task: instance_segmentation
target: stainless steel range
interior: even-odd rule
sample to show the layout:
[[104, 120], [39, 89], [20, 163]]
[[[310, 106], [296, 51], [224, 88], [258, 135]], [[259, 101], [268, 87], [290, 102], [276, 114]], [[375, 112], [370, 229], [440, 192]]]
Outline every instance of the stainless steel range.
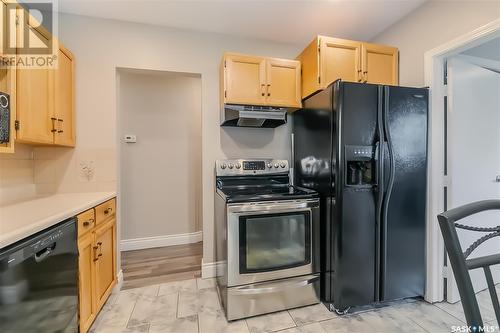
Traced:
[[217, 281], [220, 298], [228, 320], [232, 320], [312, 304], [319, 302], [320, 288], [319, 235], [319, 200], [316, 191], [291, 186], [289, 182], [289, 166], [286, 160], [262, 159], [264, 160], [222, 160], [216, 162], [215, 225], [216, 239]]

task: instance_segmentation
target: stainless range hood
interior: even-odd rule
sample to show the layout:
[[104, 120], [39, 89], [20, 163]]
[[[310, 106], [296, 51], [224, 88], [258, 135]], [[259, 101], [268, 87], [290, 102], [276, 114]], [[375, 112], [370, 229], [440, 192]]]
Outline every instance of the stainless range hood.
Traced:
[[287, 108], [282, 108], [263, 106], [237, 105], [229, 104], [225, 104], [222, 116], [221, 126], [240, 127], [274, 128], [287, 122]]

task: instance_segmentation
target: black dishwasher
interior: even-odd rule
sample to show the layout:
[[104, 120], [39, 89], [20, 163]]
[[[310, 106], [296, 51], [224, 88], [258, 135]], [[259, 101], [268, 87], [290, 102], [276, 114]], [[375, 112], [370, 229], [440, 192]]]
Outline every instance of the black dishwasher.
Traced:
[[78, 257], [76, 229], [76, 219], [72, 218], [59, 224], [20, 241], [6, 248], [0, 250], [0, 333], [35, 333], [78, 332], [77, 316], [78, 302]]

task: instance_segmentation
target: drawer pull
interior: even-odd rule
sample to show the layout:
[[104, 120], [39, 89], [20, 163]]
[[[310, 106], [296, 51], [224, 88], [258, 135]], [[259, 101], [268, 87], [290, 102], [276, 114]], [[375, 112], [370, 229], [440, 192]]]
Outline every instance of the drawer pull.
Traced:
[[90, 219], [87, 221], [83, 222], [83, 226], [86, 227], [87, 227], [92, 223], [94, 222], [94, 219], [90, 218], [92, 219]]
[[106, 215], [112, 212], [112, 208], [110, 207], [104, 210], [104, 214], [106, 214]]

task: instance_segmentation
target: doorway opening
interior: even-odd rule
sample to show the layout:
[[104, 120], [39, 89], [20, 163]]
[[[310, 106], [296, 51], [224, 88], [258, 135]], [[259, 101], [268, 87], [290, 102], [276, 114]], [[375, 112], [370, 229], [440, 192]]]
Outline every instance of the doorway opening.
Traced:
[[[500, 174], [500, 96], [500, 70], [500, 20], [496, 20], [487, 25], [425, 53], [426, 83], [431, 89], [429, 136], [429, 162], [427, 258], [427, 281], [426, 300], [432, 302], [442, 301], [455, 302], [460, 300], [451, 268], [448, 264], [443, 243], [436, 216], [443, 211], [474, 201], [486, 199], [500, 199], [500, 182], [496, 182], [496, 176]], [[498, 224], [498, 212], [489, 214], [480, 214], [477, 220], [469, 219], [466, 224], [487, 226], [493, 223]], [[482, 245], [474, 255], [481, 256], [500, 248], [499, 240], [494, 239]], [[485, 288], [484, 275], [471, 271], [471, 276], [477, 292]], [[463, 232], [459, 237], [464, 250], [476, 239], [474, 235]], [[500, 277], [500, 269], [493, 274], [497, 282]]]
[[119, 202], [121, 266], [123, 273], [123, 289], [172, 281], [199, 277], [201, 273], [202, 244], [201, 151], [201, 75], [197, 74], [118, 68], [117, 73], [117, 91], [119, 162], [119, 177], [118, 194]]

